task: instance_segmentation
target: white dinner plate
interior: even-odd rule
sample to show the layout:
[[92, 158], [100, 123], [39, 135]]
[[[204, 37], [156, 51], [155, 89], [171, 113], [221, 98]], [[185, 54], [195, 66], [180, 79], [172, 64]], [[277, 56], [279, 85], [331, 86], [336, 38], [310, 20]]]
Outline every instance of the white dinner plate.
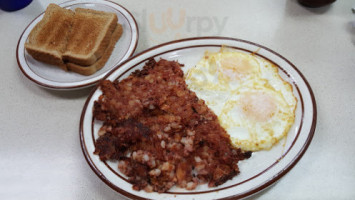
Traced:
[[316, 103], [311, 89], [307, 81], [298, 69], [288, 60], [276, 52], [265, 47], [248, 41], [230, 38], [216, 37], [205, 37], [203, 38], [192, 38], [169, 42], [149, 49], [136, 55], [125, 61], [107, 75], [104, 79], [112, 81], [117, 79], [120, 80], [126, 77], [134, 71], [142, 68], [149, 58], [173, 60], [185, 65], [184, 67], [189, 68], [195, 66], [203, 56], [206, 50], [214, 52], [219, 51], [222, 45], [228, 46], [236, 51], [249, 52], [256, 52], [255, 55], [265, 58], [274, 63], [279, 69], [279, 73], [281, 77], [292, 85], [294, 94], [298, 101], [295, 122], [286, 137], [270, 150], [264, 151], [254, 152], [251, 158], [239, 162], [240, 174], [236, 176], [232, 179], [217, 187], [210, 188], [205, 185], [200, 185], [194, 190], [190, 191], [174, 187], [167, 192], [163, 193], [147, 193], [143, 191], [137, 191], [133, 190], [131, 185], [123, 174], [118, 171], [117, 162], [106, 161], [106, 162], [101, 161], [98, 156], [93, 154], [95, 147], [95, 141], [98, 137], [98, 130], [102, 123], [93, 120], [93, 108], [94, 102], [102, 93], [97, 85], [88, 98], [83, 108], [80, 123], [80, 136], [82, 149], [85, 157], [90, 166], [97, 175], [109, 186], [126, 197], [134, 199], [181, 199], [185, 200], [196, 199], [231, 199], [247, 197], [260, 191], [273, 184], [288, 172], [299, 160], [305, 152], [311, 142], [316, 126]]
[[121, 62], [130, 57], [134, 52], [136, 48], [138, 40], [138, 29], [136, 21], [130, 12], [123, 7], [111, 1], [99, 0], [73, 0], [58, 5], [62, 7], [73, 10], [78, 7], [116, 13], [118, 18], [118, 23], [122, 24], [123, 30], [122, 35], [116, 44], [111, 56], [103, 68], [92, 75], [88, 76], [81, 75], [73, 72], [67, 72], [56, 66], [47, 64], [36, 60], [27, 53], [24, 46], [32, 29], [44, 16], [44, 12], [34, 19], [25, 29], [19, 40], [16, 52], [18, 64], [21, 70], [25, 76], [35, 83], [41, 86], [52, 89], [73, 89], [86, 87], [96, 83], [101, 79], [111, 70]]

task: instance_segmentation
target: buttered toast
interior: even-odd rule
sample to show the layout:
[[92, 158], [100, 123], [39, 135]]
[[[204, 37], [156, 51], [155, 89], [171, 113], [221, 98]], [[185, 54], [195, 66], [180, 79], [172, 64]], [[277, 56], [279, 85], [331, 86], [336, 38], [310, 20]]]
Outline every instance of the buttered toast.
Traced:
[[112, 13], [80, 8], [76, 8], [72, 28], [68, 39], [68, 43], [65, 51], [63, 55], [63, 60], [73, 63], [81, 65], [91, 65], [95, 63], [103, 54], [105, 50], [109, 45], [112, 34], [116, 27], [118, 20], [116, 14]]
[[50, 4], [46, 10], [42, 20], [33, 28], [25, 44], [25, 48], [30, 55], [37, 60], [50, 64], [56, 65], [67, 71], [68, 70], [85, 75], [91, 75], [103, 67], [109, 58], [117, 42], [123, 33], [122, 25], [118, 24], [118, 19], [115, 13], [92, 10], [91, 9], [77, 8], [74, 11], [63, 8], [55, 4]]
[[66, 70], [66, 66], [62, 58], [62, 54], [65, 52], [68, 38], [72, 24], [72, 19], [74, 15], [74, 12], [70, 10], [64, 9], [59, 6], [54, 4], [50, 4], [47, 8], [44, 15], [43, 19], [34, 27], [29, 35], [28, 40], [25, 44], [25, 48], [30, 55], [37, 60], [51, 64], [57, 65]]

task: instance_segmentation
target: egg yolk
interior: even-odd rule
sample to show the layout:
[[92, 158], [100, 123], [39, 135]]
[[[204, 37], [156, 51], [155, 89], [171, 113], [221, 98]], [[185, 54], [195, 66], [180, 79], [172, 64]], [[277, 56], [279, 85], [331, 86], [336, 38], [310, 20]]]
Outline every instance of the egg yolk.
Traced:
[[255, 121], [260, 122], [265, 122], [272, 118], [276, 112], [277, 106], [275, 101], [273, 97], [267, 94], [263, 93], [249, 93], [244, 95], [241, 99], [241, 107], [243, 112], [246, 117]]
[[242, 79], [243, 77], [253, 73], [255, 71], [255, 67], [251, 61], [245, 57], [239, 56], [238, 57], [234, 56], [235, 57], [226, 57], [222, 58], [220, 62], [221, 66], [221, 71], [225, 76], [233, 79], [234, 78], [238, 80]]

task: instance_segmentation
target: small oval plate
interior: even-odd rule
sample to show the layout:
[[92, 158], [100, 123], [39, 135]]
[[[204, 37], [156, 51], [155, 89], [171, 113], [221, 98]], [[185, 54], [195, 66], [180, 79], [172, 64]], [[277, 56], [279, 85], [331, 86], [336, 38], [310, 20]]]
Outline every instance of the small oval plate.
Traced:
[[50, 89], [65, 90], [82, 88], [90, 86], [96, 83], [106, 75], [111, 70], [121, 62], [132, 56], [137, 46], [138, 38], [138, 29], [136, 21], [130, 12], [123, 7], [111, 1], [99, 0], [90, 1], [88, 0], [75, 0], [59, 4], [59, 6], [73, 10], [78, 7], [116, 13], [118, 18], [118, 23], [122, 24], [123, 30], [122, 35], [116, 45], [109, 59], [103, 68], [92, 75], [88, 76], [81, 75], [73, 72], [67, 72], [56, 66], [50, 65], [36, 60], [27, 53], [24, 46], [32, 29], [44, 16], [44, 12], [34, 19], [25, 29], [19, 40], [16, 52], [18, 64], [23, 74], [30, 80], [39, 85]]

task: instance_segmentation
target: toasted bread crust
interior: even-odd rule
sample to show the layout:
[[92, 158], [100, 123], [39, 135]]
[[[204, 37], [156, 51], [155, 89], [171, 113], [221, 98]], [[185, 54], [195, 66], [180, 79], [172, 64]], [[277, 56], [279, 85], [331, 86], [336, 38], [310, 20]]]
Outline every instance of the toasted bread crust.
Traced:
[[63, 65], [62, 54], [65, 51], [67, 42], [67, 38], [72, 25], [71, 20], [74, 15], [73, 11], [62, 8], [59, 6], [54, 4], [50, 4], [47, 8], [44, 15], [42, 20], [33, 28], [29, 35], [28, 40], [25, 44], [25, 48], [31, 56], [40, 61], [56, 65]]
[[27, 52], [35, 59], [39, 61], [54, 65], [56, 65], [67, 71], [67, 69], [66, 65], [61, 58], [61, 55], [54, 51], [47, 51], [32, 45], [27, 45], [26, 48]]
[[68, 70], [84, 75], [88, 75], [87, 76], [94, 74], [94, 73], [102, 68], [108, 60], [112, 53], [116, 43], [118, 41], [122, 34], [123, 30], [121, 25], [119, 24], [117, 24], [116, 28], [112, 34], [112, 36], [110, 39], [109, 45], [108, 46], [104, 52], [101, 58], [99, 59], [93, 64], [89, 66], [83, 66], [72, 63], [67, 63], [67, 66]]
[[117, 18], [116, 14], [79, 8], [75, 10], [75, 14], [73, 24], [66, 51], [63, 55], [63, 59], [68, 62], [75, 63], [79, 65], [92, 65], [102, 56], [110, 42], [110, 39], [114, 30], [115, 30], [117, 23]]

